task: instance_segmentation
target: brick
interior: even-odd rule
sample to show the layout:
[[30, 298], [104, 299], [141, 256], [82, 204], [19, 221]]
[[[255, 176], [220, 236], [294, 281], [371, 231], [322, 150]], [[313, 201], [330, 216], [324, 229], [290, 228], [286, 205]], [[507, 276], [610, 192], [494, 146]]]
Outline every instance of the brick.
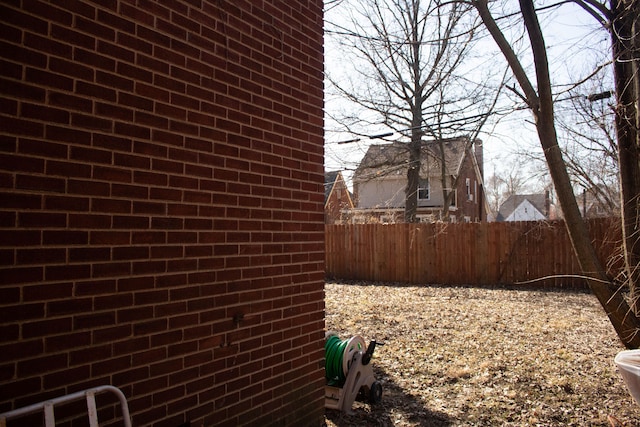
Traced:
[[33, 286], [25, 286], [23, 289], [23, 297], [26, 302], [36, 301], [51, 300], [68, 298], [72, 297], [73, 287], [72, 283], [48, 283], [46, 284], [41, 284]]
[[[146, 111], [153, 111], [154, 101], [146, 97], [135, 94], [127, 93], [123, 92], [119, 92], [117, 98], [117, 103], [120, 105], [127, 106], [135, 108]], [[118, 127], [115, 128], [118, 129]]]
[[98, 295], [110, 293], [114, 293], [116, 290], [116, 281], [112, 280], [92, 280], [90, 281], [84, 281], [76, 282], [74, 286], [74, 293], [79, 296], [86, 295]]
[[16, 175], [16, 188], [26, 190], [37, 190], [54, 192], [63, 193], [65, 188], [65, 183], [63, 179], [57, 179], [43, 176], [27, 175]]
[[58, 318], [56, 319], [50, 319], [22, 324], [22, 334], [25, 339], [49, 336], [50, 335], [55, 335], [71, 332], [71, 318]]
[[92, 143], [94, 147], [101, 147], [115, 152], [114, 155], [114, 162], [120, 155], [117, 151], [130, 152], [133, 142], [130, 138], [124, 137], [119, 137], [112, 134], [108, 134], [94, 133], [92, 136]]
[[67, 366], [68, 360], [66, 354], [59, 354], [57, 355], [43, 356], [36, 358], [18, 362], [17, 367], [18, 377], [27, 377], [32, 376], [56, 369], [57, 368], [59, 369]]
[[132, 368], [131, 362], [131, 358], [128, 356], [119, 357], [111, 358], [105, 361], [93, 363], [91, 366], [91, 370], [92, 376], [107, 375], [111, 374], [128, 369]]
[[[95, 111], [96, 115], [103, 117], [107, 117], [113, 119], [125, 121], [133, 121], [134, 113], [131, 109], [117, 106], [115, 105], [101, 102], [97, 102], [95, 106]], [[109, 77], [101, 76], [98, 82], [106, 82], [113, 79]], [[111, 122], [107, 121], [103, 122], [110, 126], [105, 126], [105, 129], [111, 129]]]
[[107, 312], [105, 313], [97, 313], [82, 315], [78, 315], [74, 317], [74, 330], [83, 329], [94, 329], [104, 327], [113, 326], [115, 323], [115, 314], [111, 312]]
[[144, 366], [139, 367], [135, 367], [129, 370], [123, 371], [113, 376], [113, 383], [122, 385], [145, 380], [149, 379], [148, 367]]
[[62, 300], [50, 301], [47, 304], [47, 309], [49, 314], [54, 315], [63, 315], [70, 314], [70, 315], [78, 313], [89, 312], [91, 311], [93, 307], [92, 300], [89, 298], [74, 298], [72, 299], [66, 299]]
[[[66, 253], [65, 249], [59, 248], [52, 249], [50, 248], [40, 248], [36, 249], [31, 248], [27, 249], [18, 249], [16, 252], [16, 262], [22, 265], [45, 264], [58, 263], [62, 263], [66, 262]], [[61, 290], [57, 288], [55, 292], [59, 292]], [[40, 288], [39, 292], [45, 290]], [[48, 285], [52, 288], [56, 287]]]
[[[69, 124], [70, 120], [70, 115], [68, 111], [59, 108], [55, 108], [36, 104], [23, 103], [21, 106], [22, 117], [29, 119], [34, 119], [40, 121], [45, 121], [52, 123]], [[47, 143], [45, 142], [41, 142], [42, 145], [46, 147]], [[66, 154], [66, 147], [60, 147], [65, 149], [63, 154]]]
[[150, 83], [154, 80], [154, 76], [152, 72], [130, 64], [123, 62], [119, 61], [116, 66], [116, 74], [132, 79], [138, 82], [145, 82]]
[[33, 266], [31, 267], [22, 267], [6, 268], [0, 269], [0, 284], [7, 285], [25, 284], [42, 281], [44, 278], [44, 269], [40, 266]]
[[108, 263], [97, 263], [93, 264], [92, 269], [92, 277], [99, 278], [105, 277], [106, 278], [110, 277], [127, 276], [131, 274], [131, 262], [110, 262]]
[[43, 386], [47, 389], [52, 389], [58, 386], [62, 383], [77, 383], [90, 378], [90, 369], [89, 365], [80, 366], [66, 369], [50, 374], [44, 375], [43, 380]]
[[85, 245], [89, 242], [88, 233], [84, 231], [64, 230], [46, 230], [42, 232], [42, 244], [47, 245], [57, 245], [61, 246], [76, 245]]
[[39, 339], [34, 340], [23, 340], [19, 342], [9, 343], [10, 344], [0, 345], [0, 361], [4, 362], [17, 360], [21, 357], [26, 358], [33, 358], [42, 355], [44, 352], [43, 340]]
[[162, 203], [150, 202], [145, 202], [133, 201], [133, 214], [165, 214], [167, 209], [166, 204]]
[[64, 228], [67, 224], [67, 218], [65, 213], [52, 213], [30, 212], [20, 212], [18, 215], [18, 224], [20, 227], [29, 228], [35, 227], [40, 229], [47, 228]]
[[5, 133], [11, 135], [21, 135], [33, 137], [41, 137], [44, 133], [44, 125], [33, 121], [9, 117], [2, 117], [2, 125]]
[[47, 123], [45, 136], [48, 140], [57, 141], [78, 144], [89, 144], [91, 140], [91, 134], [87, 131], [58, 126]]
[[88, 211], [90, 199], [82, 197], [56, 196], [45, 196], [44, 203], [44, 207], [49, 210], [56, 211]]
[[[85, 147], [71, 147], [70, 159], [91, 163], [108, 164], [112, 164], [112, 154], [110, 151]], [[71, 120], [82, 118], [82, 124], [75, 123], [81, 127], [88, 127], [98, 129], [102, 128], [107, 129], [111, 129], [111, 125], [110, 121], [97, 119], [93, 117], [74, 115]], [[85, 117], [88, 121], [83, 121]]]
[[129, 123], [115, 122], [114, 130], [117, 134], [127, 136], [134, 138], [143, 139], [149, 139], [151, 133], [148, 127], [140, 126], [133, 124]]
[[126, 199], [149, 199], [149, 188], [138, 185], [122, 184], [113, 184], [111, 187], [111, 196]]
[[114, 213], [127, 214], [131, 212], [131, 208], [132, 202], [128, 200], [108, 199], [104, 198], [93, 198], [91, 201], [91, 210], [95, 212], [110, 213]]
[[[51, 58], [49, 61], [51, 71], [59, 75], [62, 75], [77, 79], [89, 81], [95, 81], [95, 72], [92, 67], [80, 65], [77, 61], [73, 61], [59, 58]], [[69, 89], [64, 87], [59, 87], [56, 89]]]
[[106, 86], [90, 83], [82, 81], [77, 81], [75, 84], [75, 93], [79, 95], [83, 95], [88, 97], [111, 102], [115, 102], [117, 99], [117, 94], [115, 89], [110, 88]]

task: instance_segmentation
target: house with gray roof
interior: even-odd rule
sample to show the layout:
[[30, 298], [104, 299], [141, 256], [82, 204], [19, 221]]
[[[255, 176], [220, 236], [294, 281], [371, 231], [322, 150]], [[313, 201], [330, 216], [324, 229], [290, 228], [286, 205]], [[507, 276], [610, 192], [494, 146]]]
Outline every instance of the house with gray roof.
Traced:
[[[444, 207], [445, 191], [453, 193], [449, 208], [449, 219], [453, 222], [465, 222], [486, 221], [486, 211], [483, 184], [483, 161], [482, 142], [478, 140], [471, 142], [466, 136], [439, 141], [423, 141], [421, 154], [420, 175], [417, 216], [423, 222], [439, 221]], [[381, 222], [385, 223], [402, 222], [404, 217], [405, 191], [407, 184], [407, 171], [409, 167], [409, 155], [407, 144], [403, 142], [371, 145], [354, 173], [353, 180], [354, 197], [356, 205], [353, 217], [354, 222]]]

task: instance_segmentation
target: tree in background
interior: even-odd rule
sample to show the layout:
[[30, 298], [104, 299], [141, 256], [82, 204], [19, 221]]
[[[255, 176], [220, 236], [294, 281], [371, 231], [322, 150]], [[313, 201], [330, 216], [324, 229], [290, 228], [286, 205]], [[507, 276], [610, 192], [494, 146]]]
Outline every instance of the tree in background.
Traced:
[[[339, 39], [345, 64], [349, 63], [349, 74], [347, 78], [329, 77], [331, 83], [341, 96], [359, 108], [359, 114], [335, 118], [349, 133], [365, 136], [373, 129], [383, 129], [386, 136], [399, 133], [409, 153], [405, 197], [405, 222], [416, 222], [422, 145], [425, 138], [441, 142], [451, 137], [468, 136], [470, 146], [475, 141], [480, 128], [486, 121], [495, 105], [496, 97], [486, 98], [488, 81], [495, 78], [495, 70], [485, 70], [470, 63], [479, 59], [473, 57], [476, 40], [477, 16], [469, 4], [436, 0], [359, 0], [351, 3], [345, 1], [340, 6], [344, 13], [339, 20], [327, 23], [327, 35]], [[443, 184], [445, 217], [453, 194], [453, 189]], [[483, 83], [472, 83], [470, 76], [475, 73], [475, 80]], [[448, 171], [442, 170], [441, 174], [444, 178]], [[491, 96], [498, 92], [489, 90]]]
[[562, 147], [568, 170], [577, 187], [583, 190], [583, 216], [588, 217], [587, 194], [591, 203], [597, 206], [598, 216], [620, 217], [620, 203], [618, 153], [617, 139], [615, 133], [613, 108], [609, 100], [614, 93], [604, 89], [601, 81], [583, 96], [584, 89], [579, 90], [577, 94], [571, 94], [568, 99], [570, 106], [558, 116], [557, 125], [562, 137]]
[[504, 170], [500, 173], [495, 170], [485, 181], [487, 192], [486, 192], [489, 208], [494, 215], [498, 214], [501, 204], [511, 196], [534, 191], [527, 184], [528, 180], [523, 173], [523, 165], [515, 161], [508, 170]]
[[607, 275], [596, 254], [574, 195], [568, 169], [558, 142], [554, 112], [554, 102], [546, 47], [533, 0], [519, 0], [520, 12], [528, 34], [535, 71], [535, 85], [530, 79], [521, 62], [491, 13], [487, 0], [471, 0], [477, 9], [483, 22], [504, 55], [522, 91], [522, 96], [533, 115], [539, 138], [565, 219], [568, 232], [583, 273], [588, 277], [589, 286], [604, 308], [621, 340], [628, 348], [638, 348], [640, 344], [640, 321], [638, 317], [638, 279], [640, 275], [640, 200], [640, 155], [638, 99], [640, 76], [638, 72], [638, 47], [640, 28], [640, 2], [636, 0], [612, 1], [610, 9], [594, 0], [573, 1], [601, 21], [611, 31], [616, 91], [616, 124], [621, 188], [624, 249], [627, 271], [627, 282], [630, 298], [625, 298], [618, 285]]

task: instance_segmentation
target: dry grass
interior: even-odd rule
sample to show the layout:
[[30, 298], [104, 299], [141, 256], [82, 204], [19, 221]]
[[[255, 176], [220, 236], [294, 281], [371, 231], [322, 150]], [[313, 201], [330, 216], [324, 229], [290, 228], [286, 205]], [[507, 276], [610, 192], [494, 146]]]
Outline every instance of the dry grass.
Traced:
[[640, 407], [633, 402], [613, 362], [614, 354], [623, 349], [602, 309], [592, 295], [583, 293], [431, 286], [411, 286], [357, 283], [326, 283], [326, 329], [338, 331], [342, 339], [361, 334], [367, 343], [372, 339], [384, 342], [384, 346], [377, 349], [372, 362], [378, 379], [384, 386], [383, 402], [375, 407], [362, 403], [354, 403], [354, 414], [348, 415], [327, 409], [326, 426], [609, 426], [608, 417], [613, 416], [627, 426], [640, 426]]

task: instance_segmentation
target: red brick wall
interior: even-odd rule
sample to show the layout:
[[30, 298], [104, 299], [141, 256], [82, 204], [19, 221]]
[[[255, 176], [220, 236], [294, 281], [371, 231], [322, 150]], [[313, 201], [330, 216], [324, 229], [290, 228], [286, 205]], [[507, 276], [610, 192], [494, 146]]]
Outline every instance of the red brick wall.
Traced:
[[[0, 132], [0, 412], [97, 385], [110, 384], [120, 388], [128, 398], [134, 425], [175, 426], [191, 421], [191, 425], [321, 425], [323, 410], [323, 266], [322, 1], [255, 0], [145, 0], [69, 1], [7, 0], [0, 5]], [[100, 410], [108, 420], [117, 409]]]

